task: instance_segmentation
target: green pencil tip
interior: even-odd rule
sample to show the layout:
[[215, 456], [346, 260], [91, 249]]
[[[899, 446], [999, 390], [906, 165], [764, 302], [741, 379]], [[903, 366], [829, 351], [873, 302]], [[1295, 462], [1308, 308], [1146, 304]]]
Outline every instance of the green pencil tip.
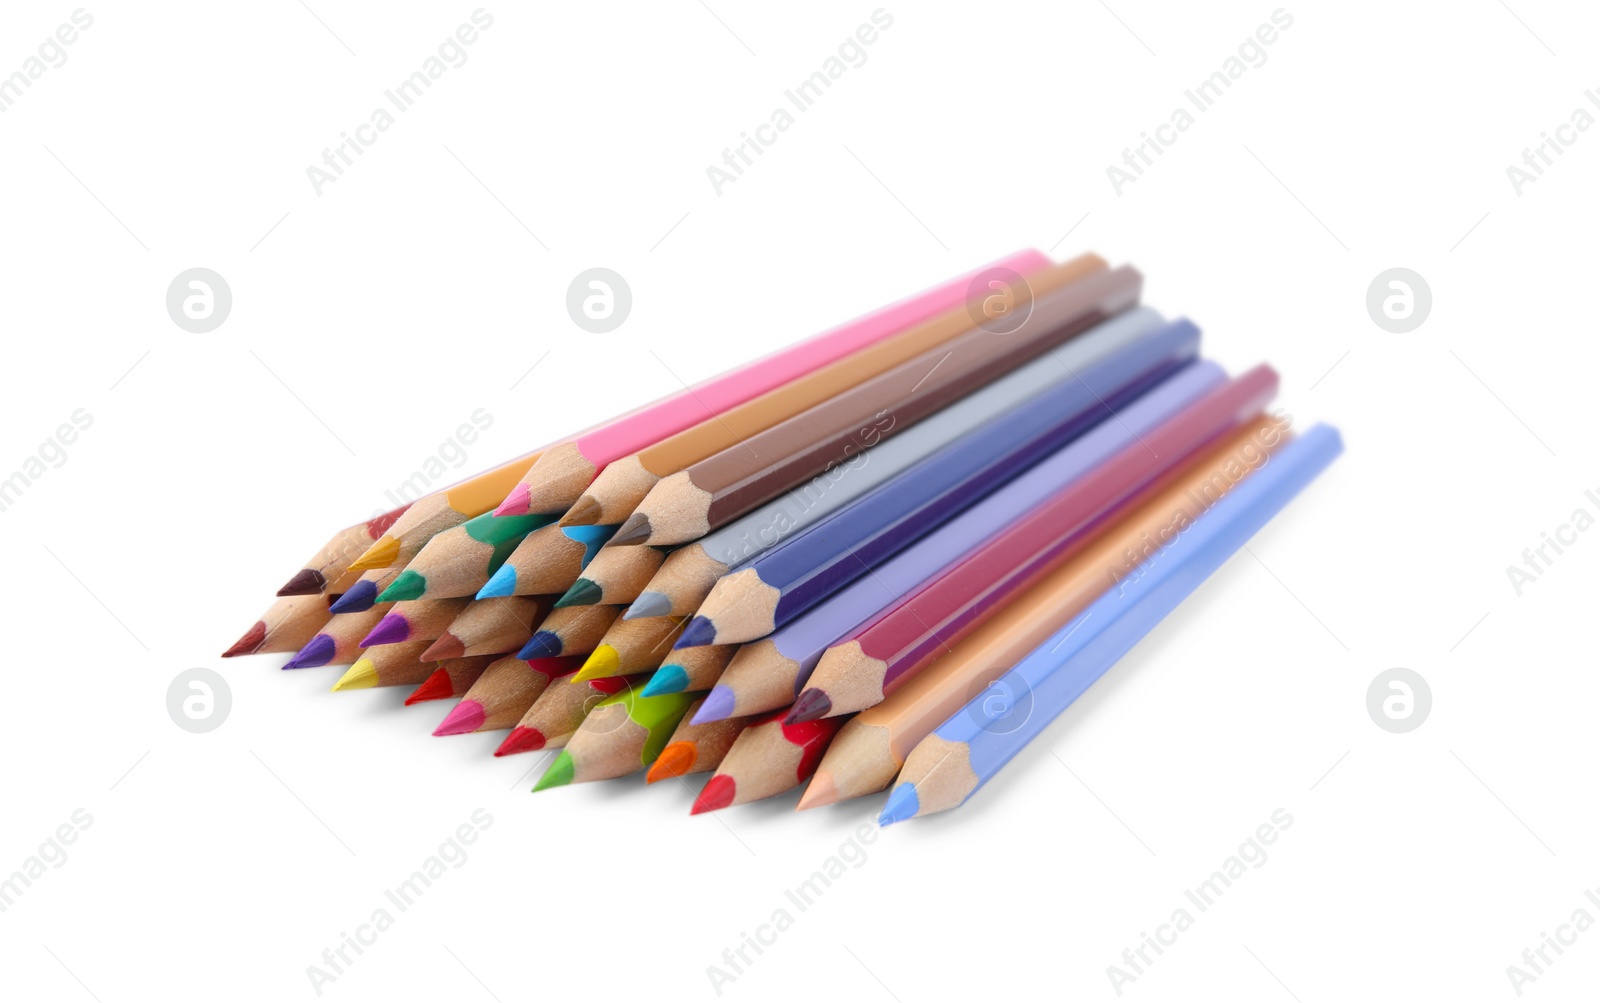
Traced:
[[585, 578], [579, 578], [560, 598], [554, 605], [558, 608], [565, 608], [571, 606], [579, 606], [594, 605], [601, 602], [603, 595], [602, 589], [594, 582]]
[[563, 749], [557, 756], [550, 766], [533, 788], [533, 792], [541, 791], [551, 787], [569, 785], [574, 779], [574, 765], [569, 752]]
[[421, 598], [426, 591], [427, 583], [425, 577], [409, 569], [401, 572], [387, 588], [378, 597], [378, 602], [406, 601]]

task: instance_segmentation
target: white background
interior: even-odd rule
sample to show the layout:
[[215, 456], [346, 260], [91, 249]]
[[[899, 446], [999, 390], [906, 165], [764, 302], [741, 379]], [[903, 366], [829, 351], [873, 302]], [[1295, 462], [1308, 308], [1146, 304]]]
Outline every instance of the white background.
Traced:
[[[704, 172], [872, 15], [874, 3], [499, 4], [477, 44], [320, 197], [305, 173], [467, 19], [476, 5], [276, 0], [245, 5], [122, 3], [89, 8], [95, 23], [0, 118], [5, 366], [0, 475], [17, 468], [78, 407], [95, 423], [0, 519], [8, 668], [0, 874], [17, 867], [79, 807], [94, 817], [65, 860], [0, 915], [0, 957], [8, 997], [67, 999], [315, 999], [306, 972], [479, 807], [495, 821], [447, 876], [323, 992], [325, 999], [715, 999], [706, 969], [786, 904], [795, 922], [721, 994], [728, 999], [1116, 998], [1106, 972], [1279, 807], [1295, 821], [1251, 872], [1123, 994], [1141, 1000], [1515, 999], [1506, 969], [1600, 887], [1600, 815], [1594, 810], [1594, 603], [1600, 532], [1586, 534], [1518, 597], [1505, 572], [1600, 489], [1594, 446], [1594, 235], [1600, 130], [1588, 131], [1520, 197], [1505, 172], [1597, 89], [1594, 11], [1546, 0], [1288, 5], [1294, 26], [1139, 181], [1116, 194], [1105, 171], [1270, 17], [1275, 4], [1093, 2], [888, 5], [894, 25], [743, 177], [717, 195]], [[881, 803], [794, 814], [792, 798], [690, 819], [691, 788], [629, 781], [529, 796], [536, 757], [490, 758], [500, 736], [429, 737], [448, 704], [400, 708], [404, 691], [326, 693], [340, 669], [280, 673], [280, 658], [217, 659], [332, 529], [368, 516], [478, 407], [495, 417], [460, 476], [1027, 245], [1063, 258], [1090, 249], [1145, 271], [1147, 302], [1202, 325], [1210, 355], [1235, 371], [1270, 359], [1299, 425], [1328, 419], [1345, 432], [1348, 455], [963, 810], [889, 830], [804, 914], [785, 900]], [[206, 736], [180, 731], [164, 709], [171, 678], [195, 665], [221, 669], [232, 684], [232, 717]], [[580, 333], [563, 307], [571, 277], [599, 264], [628, 278], [635, 310], [612, 335]], [[1368, 282], [1392, 265], [1418, 270], [1432, 286], [1433, 315], [1409, 335], [1380, 331], [1364, 309]], [[167, 283], [194, 265], [227, 277], [234, 312], [210, 335], [180, 331], [163, 309]], [[1394, 665], [1423, 673], [1435, 704], [1421, 729], [1393, 736], [1366, 715], [1367, 684]], [[0, 11], [0, 75], [21, 67], [74, 6], [30, 1]], [[1524, 994], [1573, 1000], [1600, 980], [1600, 933], [1588, 932]]]

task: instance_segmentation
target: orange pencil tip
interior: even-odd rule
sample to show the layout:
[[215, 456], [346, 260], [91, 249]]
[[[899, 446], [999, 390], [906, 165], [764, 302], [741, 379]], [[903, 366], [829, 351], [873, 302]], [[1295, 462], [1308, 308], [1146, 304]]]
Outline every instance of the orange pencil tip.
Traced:
[[690, 742], [675, 742], [665, 747], [650, 768], [646, 778], [647, 783], [654, 783], [661, 780], [684, 775], [692, 768], [697, 757], [695, 746]]

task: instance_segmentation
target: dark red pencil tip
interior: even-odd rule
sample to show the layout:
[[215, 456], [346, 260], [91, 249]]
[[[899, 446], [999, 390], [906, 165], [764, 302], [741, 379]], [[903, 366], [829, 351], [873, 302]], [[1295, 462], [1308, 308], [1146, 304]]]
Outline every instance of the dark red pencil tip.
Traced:
[[447, 631], [419, 656], [425, 661], [432, 661], [464, 657], [466, 649], [462, 641]]
[[319, 594], [325, 589], [326, 579], [322, 573], [316, 570], [307, 568], [298, 572], [283, 586], [278, 590], [277, 595], [281, 597]]
[[540, 730], [518, 726], [513, 730], [494, 753], [496, 757], [530, 751], [536, 751], [545, 747], [546, 738]]
[[731, 776], [719, 773], [710, 779], [700, 793], [691, 809], [691, 815], [722, 809], [732, 804], [736, 793], [736, 784]]
[[784, 719], [784, 723], [790, 725], [813, 721], [827, 716], [832, 708], [831, 701], [824, 690], [809, 689], [802, 692], [796, 699], [790, 711]]
[[422, 702], [449, 698], [454, 695], [453, 688], [448, 671], [444, 669], [439, 669], [432, 674], [407, 697], [405, 702], [407, 706]]
[[254, 653], [265, 640], [267, 627], [264, 621], [258, 621], [244, 635], [222, 654], [224, 658]]

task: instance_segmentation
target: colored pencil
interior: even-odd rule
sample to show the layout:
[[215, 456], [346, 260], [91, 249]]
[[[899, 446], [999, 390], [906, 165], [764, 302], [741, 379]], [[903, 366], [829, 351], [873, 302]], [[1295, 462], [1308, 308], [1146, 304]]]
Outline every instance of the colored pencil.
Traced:
[[[996, 681], [993, 688], [956, 713], [911, 751], [878, 819], [881, 826], [959, 806], [1142, 639], [1332, 462], [1343, 449], [1338, 432], [1322, 424], [1283, 446], [1268, 464], [1256, 471], [1165, 547]], [[1009, 713], [1020, 694], [1027, 694], [1030, 711], [1012, 726]], [[997, 701], [995, 693], [1013, 698]]]
[[402, 506], [387, 513], [343, 529], [336, 533], [277, 593], [280, 597], [319, 594], [328, 590], [327, 585], [346, 575], [357, 557], [387, 530], [405, 513], [407, 506]]
[[476, 594], [479, 599], [515, 595], [552, 594], [559, 595], [569, 589], [615, 531], [615, 526], [571, 526], [547, 525], [528, 534]]
[[518, 657], [528, 659], [554, 657], [565, 655], [585, 655], [593, 651], [620, 616], [621, 608], [612, 606], [579, 606], [551, 610], [518, 653]]
[[499, 598], [469, 601], [465, 608], [433, 643], [423, 658], [430, 659], [454, 658], [485, 654], [503, 654], [516, 651], [529, 641], [538, 625], [550, 610], [552, 597], [507, 596]]
[[413, 600], [379, 605], [387, 610], [361, 642], [362, 647], [419, 640], [434, 640], [443, 635], [453, 621], [466, 610], [471, 600], [466, 598]]
[[514, 727], [553, 680], [574, 673], [582, 662], [580, 658], [570, 657], [525, 661], [513, 655], [491, 657], [491, 663], [434, 731], [435, 737], [481, 731], [502, 730]]
[[1277, 375], [1263, 366], [1210, 394], [1120, 451], [1089, 473], [954, 560], [918, 588], [903, 595], [824, 654], [790, 714], [791, 722], [852, 712], [882, 701], [886, 689], [920, 668], [976, 626], [992, 607], [1088, 543], [1110, 512], [1152, 492], [1219, 437], [1232, 437], [1243, 427], [1256, 422], [1245, 416], [1264, 406], [1276, 391]]
[[698, 692], [708, 690], [717, 682], [738, 649], [739, 645], [709, 645], [671, 651], [666, 654], [662, 663], [643, 687], [644, 695], [651, 696], [672, 692]]
[[423, 496], [416, 501], [361, 554], [349, 564], [353, 570], [362, 571], [399, 566], [409, 563], [432, 537], [476, 517], [489, 513], [539, 457], [540, 451], [534, 451], [506, 462], [449, 487]]
[[563, 747], [594, 706], [606, 697], [621, 691], [631, 683], [626, 678], [616, 677], [575, 685], [560, 684], [547, 686], [493, 754], [498, 756]]
[[337, 598], [329, 608], [331, 614], [345, 614], [365, 612], [377, 603], [379, 594], [398, 576], [402, 569], [398, 568], [387, 568], [363, 571], [349, 589]]
[[795, 725], [785, 724], [776, 713], [754, 721], [740, 734], [698, 796], [691, 810], [692, 815], [774, 796], [796, 788], [810, 778], [828, 745], [842, 723], [840, 719], [829, 718]]
[[[970, 698], [1135, 569], [1140, 560], [1200, 516], [1248, 474], [1262, 465], [1286, 437], [1277, 421], [1258, 422], [1184, 470], [1176, 480], [1099, 535], [1091, 546], [1029, 587], [922, 671], [915, 673], [878, 703], [850, 719], [833, 741], [798, 806], [805, 809], [884, 790], [890, 785], [912, 747], [968, 702]], [[819, 679], [832, 653], [825, 653], [812, 677]]]
[[1051, 294], [1035, 298], [1027, 324], [1001, 337], [981, 326], [860, 384], [745, 441], [659, 481], [612, 539], [615, 545], [684, 543], [706, 534], [836, 464], [848, 462], [855, 455], [1096, 324], [1137, 304], [1143, 278], [1133, 268], [1125, 266], [1112, 271], [1092, 274]]
[[1055, 350], [1062, 364], [1062, 381], [942, 449], [860, 499], [719, 580], [678, 642], [679, 646], [746, 642], [769, 634], [988, 493], [1100, 422], [1113, 418], [1115, 411], [1198, 355], [1199, 330], [1185, 320], [1161, 327], [1124, 315]]
[[692, 698], [686, 694], [671, 694], [655, 697], [643, 697], [634, 687], [627, 687], [595, 706], [533, 788], [536, 792], [553, 787], [625, 776], [651, 766], [683, 717]]
[[[974, 328], [977, 314], [969, 301], [801, 376], [634, 453], [612, 461], [579, 496], [562, 519], [563, 524], [619, 523], [630, 515], [658, 480], [729, 448]], [[1034, 296], [1044, 295], [1109, 266], [1092, 253], [1024, 276], [1013, 273], [1008, 292], [1016, 310], [1027, 312]], [[979, 291], [992, 296], [992, 289], [983, 286]]]
[[660, 568], [669, 551], [666, 547], [631, 546], [602, 548], [577, 579], [557, 601], [556, 608], [578, 605], [627, 605], [635, 600]]
[[330, 592], [313, 595], [283, 597], [276, 600], [252, 627], [222, 654], [223, 658], [262, 653], [296, 652], [307, 644], [329, 618], [329, 606], [338, 597]]
[[501, 566], [527, 534], [551, 520], [543, 516], [500, 517], [486, 514], [446, 530], [429, 540], [381, 595], [380, 600], [387, 601], [474, 596]]
[[1023, 273], [1035, 272], [1049, 265], [1048, 259], [1031, 249], [953, 279], [917, 295], [671, 395], [546, 451], [495, 511], [503, 516], [542, 513], [558, 515], [568, 510], [603, 467], [715, 415], [719, 415], [810, 372], [968, 301], [973, 280], [998, 268]]
[[661, 780], [715, 770], [739, 735], [753, 719], [741, 717], [727, 719], [702, 725], [695, 724], [690, 720], [703, 698], [699, 697], [690, 704], [667, 743], [647, 773], [646, 783], [655, 783]]
[[438, 666], [435, 662], [421, 660], [430, 643], [426, 641], [415, 641], [401, 644], [378, 646], [363, 650], [360, 657], [332, 687], [332, 691], [408, 685], [415, 686], [425, 681]]
[[286, 669], [308, 668], [329, 665], [350, 665], [359, 657], [362, 639], [385, 616], [385, 608], [380, 606], [359, 614], [331, 616], [313, 637], [282, 667]]
[[[961, 436], [1009, 411], [1020, 401], [1059, 383], [1064, 371], [1059, 360], [1052, 352], [981, 388], [885, 442], [879, 443], [853, 462], [837, 465], [801, 486], [668, 555], [661, 568], [625, 615], [629, 618], [662, 615], [689, 615], [695, 613], [719, 577], [834, 513]], [[1129, 313], [1159, 320], [1160, 315], [1145, 306]], [[613, 552], [627, 547], [607, 547]]]
[[407, 706], [422, 702], [462, 697], [478, 681], [497, 656], [487, 655], [443, 660], [435, 671], [406, 698], [405, 702]]
[[591, 652], [574, 681], [585, 681], [596, 678], [651, 672], [659, 667], [687, 623], [687, 618], [663, 617], [624, 621], [619, 616]]
[[1116, 421], [1103, 423], [926, 536], [765, 639], [743, 646], [698, 713], [701, 722], [735, 714], [759, 713], [789, 704], [796, 698], [824, 650], [934, 576], [948, 564], [1065, 487], [1092, 475], [1105, 460], [1138, 443], [1141, 436], [1187, 410], [1225, 380], [1222, 371], [1212, 363], [1200, 362], [1186, 368], [1123, 410]]

